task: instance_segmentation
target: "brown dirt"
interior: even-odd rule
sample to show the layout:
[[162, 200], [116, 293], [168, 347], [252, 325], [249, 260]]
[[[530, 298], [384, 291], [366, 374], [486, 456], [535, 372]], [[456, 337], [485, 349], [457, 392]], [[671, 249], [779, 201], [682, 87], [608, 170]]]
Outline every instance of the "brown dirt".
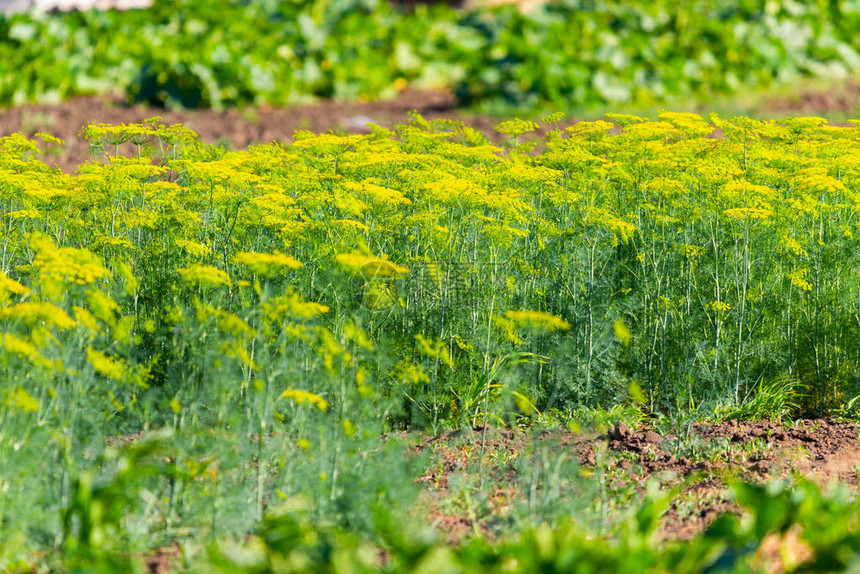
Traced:
[[151, 574], [169, 574], [174, 571], [175, 565], [180, 562], [181, 554], [181, 550], [178, 543], [171, 544], [173, 545], [161, 547], [144, 558], [145, 571]]
[[822, 113], [838, 113], [853, 116], [860, 112], [860, 80], [848, 80], [843, 85], [835, 86], [829, 89], [810, 89], [800, 90], [791, 95], [766, 98], [761, 107], [778, 116], [789, 115], [816, 115]]
[[[731, 476], [758, 481], [801, 475], [822, 484], [837, 481], [852, 486], [856, 484], [860, 462], [860, 443], [856, 424], [821, 419], [798, 421], [790, 426], [768, 421], [708, 423], [697, 423], [685, 430], [683, 438], [670, 434], [662, 436], [647, 426], [633, 430], [622, 422], [602, 434], [555, 431], [543, 433], [537, 442], [548, 447], [552, 453], [564, 454], [578, 461], [582, 474], [602, 463], [609, 489], [628, 490], [632, 484], [641, 494], [644, 484], [653, 479], [665, 486], [681, 486], [681, 492], [665, 516], [661, 532], [663, 539], [689, 539], [704, 530], [716, 517], [725, 512], [741, 512], [728, 498], [725, 480]], [[424, 440], [416, 448], [417, 452], [430, 452], [430, 465], [420, 481], [427, 489], [426, 503], [430, 520], [450, 542], [456, 543], [477, 531], [491, 539], [498, 534], [499, 526], [505, 524], [512, 505], [523, 502], [526, 478], [517, 476], [515, 459], [535, 451], [534, 440], [525, 433], [509, 429], [488, 429], [482, 470], [487, 497], [482, 505], [463, 499], [464, 484], [478, 485], [477, 472], [481, 435], [481, 428], [460, 430]]]
[[288, 141], [295, 130], [301, 129], [321, 133], [331, 130], [353, 133], [368, 133], [367, 122], [373, 122], [386, 127], [407, 122], [411, 111], [417, 111], [428, 119], [446, 118], [462, 120], [472, 127], [491, 134], [496, 123], [490, 118], [465, 116], [456, 110], [457, 99], [450, 92], [406, 90], [396, 100], [375, 102], [325, 102], [288, 108], [268, 108], [229, 109], [221, 112], [210, 110], [185, 110], [173, 111], [140, 105], [126, 106], [121, 100], [101, 97], [81, 97], [56, 105], [34, 105], [0, 109], [0, 137], [19, 131], [31, 137], [38, 132], [45, 132], [65, 140], [66, 145], [59, 155], [45, 157], [46, 163], [55, 164], [66, 171], [73, 171], [76, 166], [93, 158], [87, 143], [78, 137], [81, 128], [90, 122], [111, 124], [138, 123], [159, 115], [166, 124], [181, 123], [198, 133], [202, 141], [209, 143], [226, 143], [234, 149], [242, 149], [250, 144], [273, 141]]

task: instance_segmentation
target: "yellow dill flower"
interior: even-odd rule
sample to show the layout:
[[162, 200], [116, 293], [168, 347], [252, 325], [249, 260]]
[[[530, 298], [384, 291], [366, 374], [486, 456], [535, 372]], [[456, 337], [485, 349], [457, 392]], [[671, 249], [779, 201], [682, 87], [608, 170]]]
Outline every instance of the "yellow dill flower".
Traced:
[[2, 336], [2, 346], [4, 351], [17, 356], [39, 366], [50, 368], [54, 366], [54, 363], [42, 355], [33, 343], [12, 333], [4, 333]]
[[619, 125], [624, 126], [635, 123], [640, 123], [649, 121], [649, 118], [632, 115], [617, 113], [605, 113], [604, 116]]
[[91, 334], [97, 334], [101, 332], [101, 328], [95, 316], [87, 310], [78, 306], [73, 306], [73, 314], [74, 312], [76, 322], [81, 326], [85, 327]]
[[366, 396], [370, 394], [372, 390], [366, 383], [368, 374], [368, 370], [363, 367], [359, 367], [355, 373], [355, 379], [357, 388], [359, 392], [362, 396]]
[[30, 339], [37, 348], [46, 348], [50, 346], [58, 344], [58, 340], [52, 331], [45, 326], [41, 325], [34, 325], [30, 331]]
[[490, 238], [495, 245], [508, 246], [518, 239], [521, 239], [530, 235], [528, 230], [512, 227], [506, 224], [493, 220], [488, 220], [481, 228], [480, 232]]
[[248, 352], [244, 347], [241, 341], [237, 340], [231, 341], [227, 340], [219, 343], [217, 348], [220, 355], [236, 359], [243, 365], [255, 371], [259, 370], [260, 367], [255, 363]]
[[233, 152], [225, 155], [220, 159], [206, 162], [191, 162], [186, 165], [188, 173], [193, 179], [198, 180], [203, 184], [213, 188], [221, 186], [220, 193], [227, 191], [223, 188], [248, 190], [253, 188], [261, 180], [260, 176], [243, 171], [247, 168], [241, 164], [249, 157], [248, 152]]
[[350, 231], [356, 231], [366, 233], [370, 231], [370, 228], [365, 224], [358, 221], [347, 219], [336, 219], [330, 221], [329, 229], [344, 229]]
[[25, 219], [38, 220], [43, 218], [44, 216], [40, 210], [33, 208], [16, 210], [5, 213], [6, 217], [13, 219]]
[[515, 345], [520, 345], [524, 342], [517, 333], [517, 323], [513, 321], [497, 315], [493, 315], [491, 319], [494, 325], [500, 329], [505, 335], [506, 339]]
[[126, 163], [118, 167], [117, 172], [133, 179], [144, 180], [157, 176], [162, 175], [168, 171], [167, 167], [149, 164], [137, 163]]
[[594, 121], [581, 121], [565, 129], [565, 131], [573, 136], [582, 137], [588, 139], [596, 139], [608, 136], [608, 132], [616, 126], [613, 123], [602, 120]]
[[430, 358], [438, 359], [450, 367], [453, 367], [453, 360], [452, 362], [446, 343], [440, 339], [428, 338], [421, 334], [417, 334], [415, 337], [418, 352]]
[[348, 419], [344, 419], [342, 422], [343, 429], [346, 436], [350, 437], [354, 436], [356, 430], [356, 426], [352, 421]]
[[272, 277], [279, 274], [285, 269], [300, 269], [303, 265], [301, 262], [291, 256], [278, 252], [269, 253], [247, 252], [239, 252], [234, 256], [234, 261], [251, 269], [255, 274], [267, 277]]
[[56, 327], [60, 329], [70, 329], [76, 327], [76, 322], [62, 309], [53, 303], [47, 302], [31, 302], [27, 301], [10, 306], [0, 308], [0, 319], [5, 318], [16, 319], [28, 326], [43, 325]]
[[123, 344], [130, 344], [135, 341], [134, 330], [136, 322], [136, 317], [133, 315], [128, 315], [118, 319], [115, 323], [111, 325], [113, 339]]
[[444, 176], [436, 180], [423, 185], [421, 197], [438, 202], [447, 206], [461, 205], [465, 207], [476, 207], [484, 205], [488, 207], [494, 207], [497, 202], [492, 194], [473, 179], [462, 178], [449, 176]]
[[122, 214], [122, 220], [125, 225], [133, 229], [155, 229], [159, 221], [158, 213], [150, 207], [132, 208]]
[[125, 379], [128, 369], [128, 365], [124, 360], [113, 358], [91, 347], [86, 347], [86, 354], [87, 361], [93, 368], [95, 372], [111, 380], [118, 381]]
[[156, 181], [147, 184], [147, 193], [163, 196], [170, 194], [174, 194], [178, 193], [182, 190], [181, 186], [174, 182], [162, 181]]
[[119, 305], [107, 294], [97, 289], [89, 289], [86, 294], [86, 299], [89, 310], [93, 315], [107, 324], [113, 326], [116, 320], [116, 316], [120, 313], [121, 309]]
[[37, 143], [26, 138], [23, 134], [16, 132], [16, 133], [0, 138], [0, 150], [13, 153], [19, 156], [28, 151], [38, 152], [39, 148]]
[[604, 209], [595, 207], [587, 207], [586, 212], [589, 218], [593, 218], [597, 222], [611, 230], [615, 238], [620, 237], [625, 243], [631, 239], [638, 228], [634, 225], [623, 220]]
[[502, 122], [495, 127], [495, 130], [500, 133], [516, 137], [520, 135], [538, 130], [541, 127], [536, 122], [519, 119], [515, 119]]
[[547, 140], [546, 151], [534, 158], [534, 162], [540, 165], [549, 166], [554, 169], [561, 170], [568, 170], [575, 167], [581, 169], [589, 168], [581, 174], [585, 176], [604, 166], [613, 165], [612, 160], [592, 152], [600, 153], [603, 143], [586, 141], [574, 138]]
[[185, 268], [180, 268], [176, 270], [186, 282], [203, 286], [220, 287], [232, 287], [232, 282], [228, 274], [223, 270], [210, 266], [196, 264]]
[[268, 318], [270, 322], [280, 322], [284, 316], [288, 315], [300, 319], [306, 320], [328, 312], [330, 307], [319, 303], [304, 301], [300, 295], [290, 288], [286, 295], [274, 297], [262, 304], [264, 315]]
[[685, 257], [694, 259], [700, 257], [704, 253], [705, 249], [700, 246], [691, 245], [687, 244], [682, 244], [678, 246]]
[[287, 338], [287, 340], [291, 342], [296, 341], [308, 342], [312, 340], [314, 333], [310, 326], [288, 322], [283, 327], [283, 331]]
[[281, 397], [291, 399], [299, 404], [306, 403], [314, 406], [321, 411], [326, 411], [328, 408], [328, 402], [319, 395], [302, 390], [294, 389], [284, 391], [281, 395]]
[[807, 280], [808, 268], [797, 268], [788, 273], [788, 277], [793, 285], [805, 291], [811, 291], [813, 285]]
[[797, 240], [787, 235], [783, 235], [781, 239], [781, 244], [784, 250], [795, 255], [799, 255], [804, 257], [808, 256], [807, 252]]
[[350, 321], [345, 323], [342, 329], [343, 336], [348, 340], [352, 341], [361, 347], [371, 351], [375, 349], [372, 341], [365, 331], [358, 327], [352, 322]]
[[[464, 146], [460, 144], [448, 144], [451, 148], [450, 155], [456, 157], [458, 161], [465, 165], [482, 164], [495, 164], [502, 161], [504, 150], [494, 145], [488, 145]], [[480, 133], [478, 137], [484, 137]]]
[[7, 405], [16, 410], [22, 411], [25, 413], [33, 413], [38, 411], [40, 407], [40, 402], [21, 387], [17, 387], [8, 394], [7, 399]]
[[537, 183], [550, 183], [554, 184], [560, 180], [563, 176], [563, 172], [559, 170], [543, 166], [516, 163], [510, 165], [500, 174], [503, 178], [526, 184]]
[[624, 130], [624, 135], [639, 140], [665, 140], [676, 137], [680, 134], [680, 130], [669, 122], [663, 121], [650, 121], [646, 122], [629, 124]]
[[[22, 189], [26, 197], [31, 205], [48, 209], [53, 205], [62, 200], [69, 198], [72, 192], [68, 189], [70, 185], [64, 177], [56, 177], [46, 180], [31, 176], [24, 180], [16, 182]], [[15, 178], [7, 178], [13, 181]]]
[[300, 221], [296, 220], [287, 222], [283, 225], [279, 226], [279, 233], [284, 240], [289, 242], [302, 234], [310, 225], [310, 223], [306, 221]]
[[100, 234], [94, 242], [92, 248], [100, 250], [109, 247], [117, 247], [127, 249], [134, 249], [134, 245], [129, 240], [117, 237]]
[[84, 285], [90, 284], [101, 278], [109, 277], [110, 273], [104, 266], [100, 257], [88, 250], [68, 247], [64, 248], [58, 248], [52, 239], [40, 233], [34, 233], [29, 236], [30, 246], [36, 253], [32, 266], [39, 272], [41, 281], [69, 282]]
[[135, 276], [131, 266], [121, 261], [113, 260], [113, 266], [119, 274], [122, 284], [122, 291], [129, 296], [135, 296], [139, 286], [139, 281]]
[[398, 379], [411, 384], [421, 384], [430, 382], [430, 378], [422, 366], [407, 360], [401, 360], [394, 368], [394, 376]]
[[777, 193], [774, 188], [764, 185], [753, 184], [741, 178], [730, 180], [724, 185], [721, 196], [727, 199], [740, 202], [747, 207], [768, 208], [770, 202], [777, 199]]
[[376, 150], [366, 154], [361, 154], [357, 157], [348, 162], [344, 162], [344, 166], [355, 167], [362, 167], [395, 168], [403, 165], [408, 161], [412, 161], [415, 159], [408, 154], [398, 149], [393, 149], [384, 151]]
[[335, 357], [341, 357], [344, 366], [348, 368], [352, 366], [352, 356], [340, 343], [328, 328], [321, 326], [316, 327], [317, 345], [317, 352], [322, 355], [325, 368], [330, 372], [334, 374], [336, 371], [334, 361]]
[[623, 318], [617, 318], [613, 324], [613, 330], [616, 336], [616, 337], [623, 346], [628, 346], [632, 339], [632, 335]]
[[38, 132], [34, 134], [34, 137], [40, 139], [46, 143], [52, 143], [61, 146], [65, 146], [65, 141], [52, 135], [46, 133]]
[[780, 122], [794, 131], [798, 133], [805, 131], [814, 130], [822, 126], [826, 126], [828, 122], [825, 118], [810, 116], [800, 117], [786, 118]]
[[797, 216], [804, 215], [817, 215], [821, 206], [819, 204], [815, 198], [807, 196], [799, 198], [789, 198], [786, 203]]
[[235, 337], [247, 337], [252, 338], [257, 336], [257, 331], [244, 320], [238, 316], [225, 310], [212, 308], [211, 306], [206, 306], [215, 318], [219, 328], [223, 332]]
[[568, 330], [572, 328], [572, 325], [559, 317], [540, 311], [526, 310], [509, 310], [504, 313], [506, 317], [518, 325], [523, 326], [537, 330], [541, 330], [549, 332], [560, 330]]
[[212, 252], [211, 248], [205, 245], [192, 241], [182, 239], [178, 239], [176, 242], [177, 246], [185, 252], [193, 257], [200, 258], [208, 257]]
[[85, 139], [92, 142], [96, 142], [103, 141], [114, 145], [128, 141], [131, 141], [137, 144], [141, 144], [147, 141], [150, 137], [158, 135], [159, 131], [153, 127], [141, 124], [124, 124], [115, 125], [99, 123], [89, 123], [81, 130], [80, 135]]
[[365, 180], [360, 182], [344, 182], [345, 189], [369, 199], [374, 204], [393, 207], [400, 205], [409, 205], [413, 203], [400, 192], [396, 190], [380, 186], [369, 180]]
[[309, 132], [297, 131], [294, 135], [293, 147], [304, 149], [308, 149], [324, 153], [328, 153], [343, 152], [348, 148], [357, 144], [367, 137], [359, 135], [344, 136], [340, 136], [332, 134], [314, 134]]
[[723, 211], [725, 215], [733, 219], [767, 219], [773, 214], [772, 210], [757, 208], [746, 207], [742, 208], [737, 208], [727, 209]]
[[29, 289], [17, 281], [8, 277], [8, 276], [0, 270], [0, 303], [4, 304], [9, 301], [12, 295], [25, 295], [29, 293]]
[[14, 389], [6, 392], [4, 403], [14, 411], [29, 413], [33, 413], [38, 411], [40, 407], [40, 402], [29, 394], [27, 391], [20, 387]]
[[723, 120], [715, 113], [711, 113], [709, 117], [712, 123], [718, 128], [723, 131], [723, 136], [725, 140], [734, 142], [747, 141], [758, 136], [763, 131], [768, 131], [768, 122], [745, 117], [736, 117], [731, 120]]
[[798, 189], [813, 192], [823, 192], [832, 193], [841, 191], [843, 192], [847, 190], [846, 186], [840, 181], [828, 175], [826, 168], [807, 168], [798, 176], [796, 184]]
[[[251, 198], [248, 203], [247, 208], [240, 212], [240, 222], [249, 225], [261, 225], [269, 227], [280, 227], [301, 218], [302, 211], [295, 206], [296, 200], [281, 191], [267, 193]], [[257, 186], [257, 190], [267, 189], [269, 187]]]
[[718, 300], [714, 300], [706, 305], [715, 311], [722, 312], [726, 312], [730, 310], [731, 306], [727, 303]]
[[454, 341], [458, 348], [464, 351], [474, 351], [474, 347], [469, 341], [458, 336], [455, 336], [455, 341]]
[[665, 177], [657, 177], [646, 182], [641, 186], [651, 193], [655, 193], [661, 196], [667, 197], [679, 195], [683, 194], [688, 191], [688, 185], [680, 181]]
[[336, 255], [335, 260], [341, 266], [349, 270], [359, 272], [366, 276], [372, 276], [395, 277], [403, 274], [408, 273], [408, 269], [404, 267], [397, 265], [388, 260], [387, 255], [375, 256], [368, 256], [355, 251], [351, 253], [345, 253]]
[[333, 206], [338, 210], [346, 215], [357, 217], [362, 216], [371, 209], [371, 205], [361, 200], [358, 196], [338, 190], [327, 198], [321, 197], [325, 202]]
[[668, 122], [687, 133], [699, 137], [708, 135], [714, 131], [714, 126], [697, 114], [693, 113], [671, 112], [663, 111], [658, 114], [659, 119]]

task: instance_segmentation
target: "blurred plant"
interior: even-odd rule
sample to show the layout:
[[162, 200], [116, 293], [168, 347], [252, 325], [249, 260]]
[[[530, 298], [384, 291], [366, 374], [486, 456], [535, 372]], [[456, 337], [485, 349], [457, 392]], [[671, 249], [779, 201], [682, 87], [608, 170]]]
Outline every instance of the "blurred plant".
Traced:
[[[646, 107], [682, 95], [708, 100], [715, 94], [736, 92], [811, 77], [839, 80], [860, 71], [856, 34], [858, 13], [837, 3], [770, 4], [697, 0], [680, 6], [667, 0], [618, 2], [574, 0], [537, 4], [530, 11], [513, 4], [462, 10], [444, 4], [418, 5], [408, 12], [380, 0], [311, 1], [291, 2], [213, 0], [205, 5], [195, 0], [162, 0], [145, 10], [0, 15], [0, 103], [53, 102], [79, 94], [122, 92], [130, 100], [170, 106], [222, 108], [226, 106], [291, 105], [319, 98], [390, 98], [407, 88], [451, 88], [464, 103], [547, 107], [633, 104]], [[526, 133], [530, 126], [509, 123], [506, 129]]]

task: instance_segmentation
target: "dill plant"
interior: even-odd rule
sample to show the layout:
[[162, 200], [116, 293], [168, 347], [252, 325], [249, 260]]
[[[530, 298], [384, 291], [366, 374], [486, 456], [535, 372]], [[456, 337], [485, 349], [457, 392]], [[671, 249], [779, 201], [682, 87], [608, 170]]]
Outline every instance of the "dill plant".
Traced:
[[[619, 115], [550, 132], [533, 154], [501, 149], [459, 123], [423, 120], [364, 136], [298, 133], [293, 144], [264, 144], [238, 153], [200, 144], [188, 130], [152, 122], [139, 126], [88, 126], [82, 134], [111, 153], [109, 160], [86, 163], [71, 177], [38, 161], [38, 145], [18, 135], [0, 139], [0, 203], [3, 211], [0, 298], [2, 397], [0, 495], [3, 534], [32, 533], [33, 546], [61, 547], [63, 513], [86, 517], [88, 509], [75, 507], [75, 486], [98, 474], [108, 446], [168, 428], [156, 451], [166, 464], [134, 485], [146, 500], [131, 517], [141, 536], [120, 539], [120, 553], [139, 549], [154, 541], [237, 538], [254, 529], [279, 504], [305, 499], [308, 517], [371, 535], [409, 505], [416, 495], [400, 443], [379, 438], [394, 429], [526, 423], [530, 417], [581, 407], [629, 408], [635, 401], [651, 412], [698, 411], [777, 414], [835, 407], [858, 392], [857, 309], [858, 129], [798, 118], [781, 121], [727, 120], [664, 112], [655, 120]], [[537, 519], [557, 498], [552, 469], [545, 465], [549, 497], [523, 512]], [[42, 504], [31, 516], [26, 510], [22, 476]], [[512, 123], [511, 134], [535, 127]]]

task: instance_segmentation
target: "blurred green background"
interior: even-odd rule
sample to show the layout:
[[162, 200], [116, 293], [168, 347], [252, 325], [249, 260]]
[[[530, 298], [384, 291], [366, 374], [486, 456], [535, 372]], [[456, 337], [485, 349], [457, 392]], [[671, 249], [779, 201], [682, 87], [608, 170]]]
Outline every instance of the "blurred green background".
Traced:
[[453, 90], [461, 105], [480, 111], [634, 109], [693, 107], [698, 102], [742, 109], [757, 93], [790, 93], [811, 80], [827, 89], [847, 85], [860, 71], [860, 0], [821, 0], [814, 2], [747, 0], [641, 1], [562, 0], [538, 4], [456, 8], [443, 4], [394, 5], [384, 0], [157, 0], [146, 10], [52, 13], [34, 12], [0, 16], [0, 105], [58, 102], [79, 94], [120, 94], [130, 102], [192, 108], [261, 105], [286, 106], [328, 98], [343, 100], [392, 98], [405, 88]]

